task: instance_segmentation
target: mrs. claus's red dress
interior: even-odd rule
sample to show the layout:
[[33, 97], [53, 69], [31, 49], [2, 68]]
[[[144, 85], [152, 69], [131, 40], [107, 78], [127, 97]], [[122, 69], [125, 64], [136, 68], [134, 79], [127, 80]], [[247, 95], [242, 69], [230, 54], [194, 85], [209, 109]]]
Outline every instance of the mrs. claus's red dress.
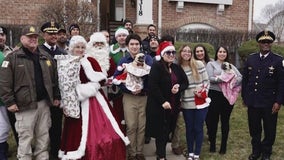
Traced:
[[76, 89], [81, 105], [81, 113], [78, 119], [69, 117], [65, 117], [63, 133], [62, 135], [61, 148], [59, 152], [59, 156], [62, 160], [69, 159], [96, 160], [122, 160], [126, 159], [126, 147], [129, 143], [128, 138], [124, 136], [111, 112], [111, 107], [100, 87], [100, 82], [106, 78], [104, 74], [102, 74], [101, 69], [98, 63], [94, 58], [89, 57], [85, 57], [80, 60], [81, 65], [80, 72], [80, 76], [81, 84], [77, 85]]

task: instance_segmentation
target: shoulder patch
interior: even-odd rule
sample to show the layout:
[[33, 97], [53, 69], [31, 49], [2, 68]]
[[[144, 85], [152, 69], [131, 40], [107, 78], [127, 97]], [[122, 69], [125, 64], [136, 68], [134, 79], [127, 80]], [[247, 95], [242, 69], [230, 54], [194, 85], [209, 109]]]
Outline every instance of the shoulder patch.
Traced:
[[3, 61], [2, 65], [0, 66], [3, 68], [7, 68], [9, 64], [9, 61]]

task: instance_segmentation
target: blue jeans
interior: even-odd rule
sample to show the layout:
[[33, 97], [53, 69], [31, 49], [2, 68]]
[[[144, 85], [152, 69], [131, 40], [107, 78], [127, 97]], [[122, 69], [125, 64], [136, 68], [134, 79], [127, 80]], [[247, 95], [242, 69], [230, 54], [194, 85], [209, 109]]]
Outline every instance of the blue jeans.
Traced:
[[202, 145], [203, 141], [203, 126], [208, 110], [208, 108], [204, 108], [202, 109], [183, 109], [183, 114], [186, 126], [186, 136], [188, 152], [190, 153], [194, 153], [196, 155], [200, 155]]
[[0, 159], [3, 160], [7, 160], [8, 145], [7, 142], [3, 142], [1, 143], [0, 144]]

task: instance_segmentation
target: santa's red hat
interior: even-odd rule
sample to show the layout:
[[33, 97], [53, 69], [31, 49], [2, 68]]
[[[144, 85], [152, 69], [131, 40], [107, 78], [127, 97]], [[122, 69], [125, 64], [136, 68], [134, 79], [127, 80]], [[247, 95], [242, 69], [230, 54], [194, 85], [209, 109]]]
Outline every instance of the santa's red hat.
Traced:
[[171, 50], [175, 50], [175, 48], [173, 44], [171, 42], [167, 41], [162, 41], [164, 42], [161, 42], [158, 49], [156, 53], [155, 59], [158, 61], [162, 58], [160, 57], [163, 56], [166, 51]]
[[195, 94], [194, 100], [197, 108], [203, 108], [208, 107], [211, 101], [212, 100], [208, 97], [207, 96], [206, 90], [205, 92], [204, 90], [201, 94], [201, 97], [199, 97], [196, 95]]

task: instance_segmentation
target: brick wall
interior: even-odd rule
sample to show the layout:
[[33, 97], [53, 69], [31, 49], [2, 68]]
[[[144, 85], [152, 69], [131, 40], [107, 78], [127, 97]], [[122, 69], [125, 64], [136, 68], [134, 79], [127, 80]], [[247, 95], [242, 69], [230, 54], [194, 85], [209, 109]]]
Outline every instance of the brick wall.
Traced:
[[[38, 14], [39, 16], [41, 6], [45, 5], [47, 2], [48, 1], [30, 0], [9, 0], [8, 2], [5, 0], [0, 0], [2, 1], [1, 4], [0, 2], [1, 13], [0, 20], [0, 24], [9, 25], [19, 25], [36, 24], [37, 22]], [[5, 1], [5, 2], [6, 3], [2, 2]]]
[[[176, 12], [176, 2], [171, 2], [163, 0], [162, 3], [162, 28], [174, 28], [181, 27], [188, 24], [195, 23], [201, 23], [209, 25], [215, 28], [223, 30], [224, 29], [240, 30], [244, 31], [248, 29], [249, 0], [233, 0], [233, 5], [229, 6], [225, 6], [225, 10], [222, 15], [217, 15], [217, 5], [213, 4], [191, 3], [185, 2], [183, 12]], [[158, 0], [153, 0], [153, 15], [154, 23], [157, 24], [158, 14]]]
[[[162, 28], [174, 28], [183, 26], [192, 23], [202, 23], [207, 24], [219, 29], [247, 30], [248, 24], [248, 8], [249, 0], [234, 0], [232, 6], [226, 6], [223, 15], [217, 15], [217, 5], [213, 4], [191, 3], [185, 2], [183, 12], [176, 12], [176, 2], [170, 2], [166, 0], [162, 0], [163, 11], [162, 14]], [[0, 3], [1, 13], [0, 24], [11, 25], [15, 25], [36, 24], [37, 20], [37, 17], [40, 12], [40, 8], [48, 2], [41, 0], [9, 0], [9, 3]], [[126, 17], [136, 23], [136, 8], [131, 7], [130, 1], [126, 1]], [[158, 0], [153, 0], [153, 15], [154, 25], [158, 23]]]

